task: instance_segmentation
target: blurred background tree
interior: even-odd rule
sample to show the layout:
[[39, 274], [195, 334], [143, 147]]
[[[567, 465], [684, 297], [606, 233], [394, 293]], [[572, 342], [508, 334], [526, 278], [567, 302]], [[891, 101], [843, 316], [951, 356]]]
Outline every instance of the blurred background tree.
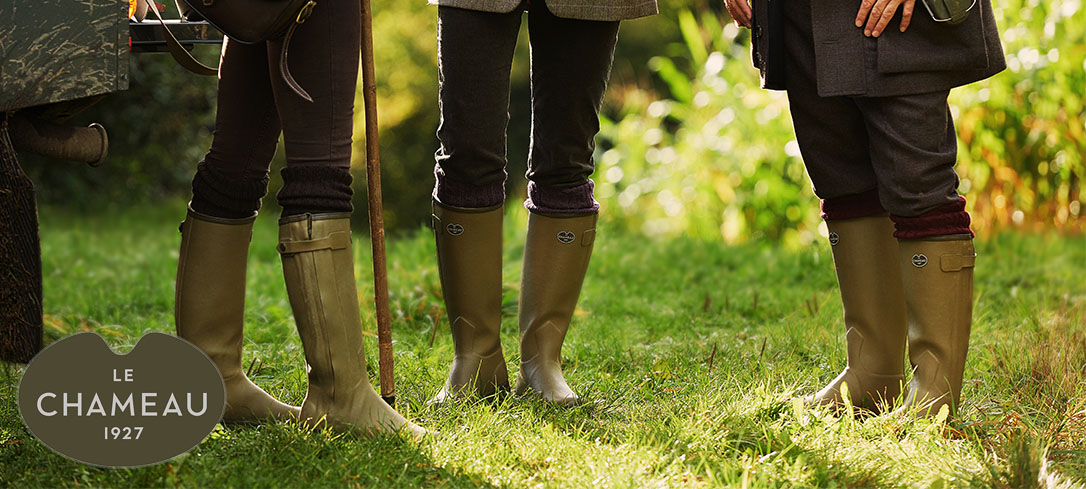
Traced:
[[[783, 93], [761, 90], [749, 54], [749, 32], [732, 24], [718, 1], [661, 0], [661, 15], [623, 23], [597, 147], [597, 193], [609, 225], [652, 236], [687, 235], [730, 242], [767, 238], [802, 247], [820, 234], [817, 205], [804, 172]], [[1006, 227], [1084, 231], [1082, 192], [1086, 123], [1082, 98], [1086, 81], [1086, 23], [1081, 22], [1082, 1], [1001, 0], [995, 12], [1003, 33], [1009, 69], [995, 78], [953, 91], [951, 100], [960, 138], [959, 170], [977, 231]], [[130, 91], [109, 97], [78, 117], [78, 122], [100, 121], [111, 131], [111, 155], [102, 168], [71, 167], [24, 157], [43, 202], [90, 212], [122, 206], [175, 202], [188, 197], [190, 176], [209, 145], [214, 123], [215, 79], [190, 75], [165, 55], [133, 55]], [[386, 221], [392, 231], [415, 229], [428, 220], [437, 121], [436, 9], [420, 1], [373, 0]], [[527, 30], [524, 24], [514, 62], [509, 140], [510, 205], [518, 205], [524, 194], [524, 174], [530, 126]], [[359, 97], [355, 140], [356, 218], [365, 217], [363, 128]], [[272, 186], [264, 211], [277, 212], [273, 195], [282, 184], [277, 171], [284, 164], [281, 150], [273, 163]], [[198, 48], [199, 57], [215, 62], [218, 54], [214, 48]]]

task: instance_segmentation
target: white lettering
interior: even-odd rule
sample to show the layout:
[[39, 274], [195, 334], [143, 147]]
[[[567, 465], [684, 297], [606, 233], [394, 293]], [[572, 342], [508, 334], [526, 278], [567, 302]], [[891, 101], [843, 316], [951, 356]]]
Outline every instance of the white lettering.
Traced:
[[142, 416], [159, 416], [153, 409], [157, 404], [153, 401], [153, 398], [157, 397], [157, 393], [146, 392], [142, 394], [142, 410], [141, 412]]
[[56, 415], [58, 411], [45, 411], [43, 407], [43, 400], [47, 397], [56, 398], [56, 394], [51, 392], [45, 392], [38, 398], [37, 405], [38, 410], [40, 414], [47, 417]]
[[187, 393], [187, 405], [189, 414], [193, 416], [201, 416], [206, 412], [208, 403], [207, 397], [208, 395], [205, 391], [202, 395], [202, 401], [203, 403], [201, 408], [198, 412], [193, 410], [192, 399], [192, 393]]
[[114, 393], [111, 414], [111, 416], [117, 416], [118, 406], [123, 414], [124, 410], [128, 410], [130, 416], [135, 416], [135, 407], [133, 398], [133, 394], [130, 394], [123, 403]]
[[184, 416], [177, 401], [175, 396], [171, 394], [162, 413], [163, 417], [169, 414], [175, 414], [179, 416]]
[[99, 414], [102, 416], [106, 415], [103, 405], [98, 394], [96, 393], [93, 398], [87, 411], [86, 415], [89, 416], [93, 414]]
[[82, 416], [82, 393], [76, 393], [76, 400], [73, 404], [68, 401], [68, 393], [63, 393], [63, 400], [62, 405], [64, 412], [64, 416], [68, 416], [68, 409], [71, 407], [75, 408], [76, 412], [76, 416]]

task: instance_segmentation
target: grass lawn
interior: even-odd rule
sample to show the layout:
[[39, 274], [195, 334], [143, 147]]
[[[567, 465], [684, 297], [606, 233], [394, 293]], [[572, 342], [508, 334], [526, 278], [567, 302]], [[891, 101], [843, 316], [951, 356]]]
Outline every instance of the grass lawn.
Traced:
[[[131, 470], [97, 469], [66, 460], [32, 438], [20, 420], [14, 398], [21, 368], [0, 366], [0, 486], [142, 486], [619, 487], [898, 487], [1025, 487], [1038, 485], [1038, 475], [1072, 484], [1086, 479], [1086, 236], [1006, 234], [979, 239], [974, 326], [960, 416], [945, 425], [890, 415], [858, 419], [802, 408], [787, 399], [816, 389], [835, 376], [845, 363], [841, 311], [828, 243], [821, 241], [803, 250], [786, 250], [762, 243], [733, 246], [683, 239], [661, 241], [614, 233], [603, 224], [579, 307], [563, 352], [568, 383], [588, 402], [572, 409], [556, 408], [531, 398], [509, 397], [499, 402], [464, 401], [432, 408], [425, 403], [442, 385], [453, 350], [443, 309], [431, 234], [425, 229], [389, 240], [389, 260], [399, 408], [410, 418], [441, 435], [420, 443], [393, 436], [364, 439], [303, 431], [291, 423], [217, 430], [196, 449], [166, 464]], [[124, 211], [117, 215], [77, 216], [46, 209], [42, 213], [47, 342], [83, 330], [96, 331], [124, 352], [146, 331], [173, 331], [173, 287], [181, 206]], [[285, 402], [300, 404], [306, 389], [303, 355], [284, 288], [276, 243], [275, 219], [269, 214], [258, 219], [249, 264], [245, 365], [255, 358], [253, 380]], [[503, 337], [512, 377], [518, 364], [516, 313], [525, 214], [518, 208], [507, 219]], [[374, 334], [367, 238], [356, 236], [357, 269], [366, 327]], [[368, 346], [370, 371], [376, 378], [376, 348], [373, 340]]]

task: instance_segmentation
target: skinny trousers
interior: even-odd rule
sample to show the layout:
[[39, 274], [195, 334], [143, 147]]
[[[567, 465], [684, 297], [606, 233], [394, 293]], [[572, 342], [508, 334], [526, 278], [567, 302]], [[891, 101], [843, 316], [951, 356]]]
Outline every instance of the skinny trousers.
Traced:
[[[533, 0], [527, 8], [531, 51], [532, 126], [527, 175], [529, 182], [528, 208], [556, 212], [579, 212], [595, 210], [590, 176], [593, 171], [594, 137], [599, 130], [599, 114], [610, 71], [620, 23], [567, 19], [553, 16], [543, 0]], [[437, 132], [440, 146], [436, 153], [436, 175], [435, 198], [448, 205], [476, 208], [496, 205], [504, 201], [507, 155], [507, 136], [510, 70], [523, 13], [521, 8], [505, 14], [439, 6], [438, 13], [439, 108], [442, 116]]]
[[295, 79], [313, 98], [308, 102], [292, 91], [282, 79], [278, 60], [283, 48], [282, 39], [251, 45], [226, 39], [222, 50], [218, 84], [217, 114], [212, 146], [194, 176], [192, 205], [195, 211], [218, 217], [246, 217], [255, 212], [267, 190], [269, 167], [281, 133], [283, 137], [287, 167], [282, 171], [284, 185], [277, 197], [286, 215], [308, 212], [339, 212], [351, 210], [350, 166], [354, 103], [359, 58], [360, 22], [357, 3], [338, 1], [320, 2], [308, 20], [297, 29], [289, 46], [289, 67]]

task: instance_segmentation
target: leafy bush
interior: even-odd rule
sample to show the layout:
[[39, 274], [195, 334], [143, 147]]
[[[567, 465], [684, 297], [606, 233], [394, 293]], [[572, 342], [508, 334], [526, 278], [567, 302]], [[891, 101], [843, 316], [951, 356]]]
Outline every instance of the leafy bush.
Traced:
[[783, 238], [797, 242], [809, 242], [815, 238], [811, 231], [817, 225], [815, 201], [809, 188], [791, 129], [784, 93], [760, 90], [757, 72], [750, 66], [749, 53], [742, 42], [748, 34], [729, 24], [722, 28], [715, 14], [703, 11], [698, 21], [690, 11], [680, 11], [677, 18], [686, 52], [680, 57], [653, 57], [648, 67], [665, 82], [668, 97], [656, 101], [653, 93], [635, 89], [618, 92], [611, 104], [622, 107], [618, 120], [605, 120], [601, 131], [602, 151], [596, 175], [598, 198], [615, 221], [653, 235], [685, 234], [734, 242], [756, 237]]

